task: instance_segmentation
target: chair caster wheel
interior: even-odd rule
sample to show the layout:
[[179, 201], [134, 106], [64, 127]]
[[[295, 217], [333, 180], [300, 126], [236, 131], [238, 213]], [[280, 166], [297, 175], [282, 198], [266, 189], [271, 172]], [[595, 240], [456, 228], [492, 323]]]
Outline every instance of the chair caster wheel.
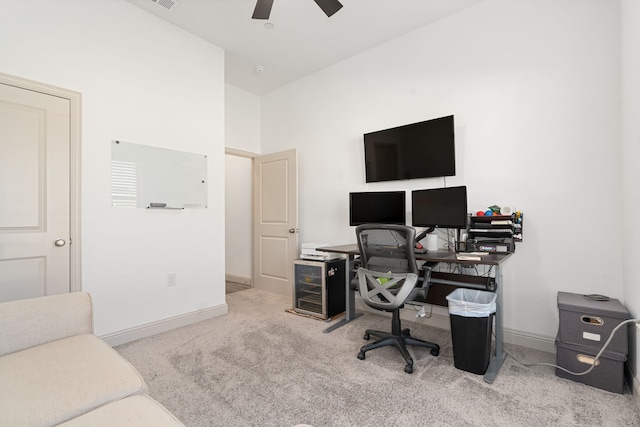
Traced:
[[413, 366], [411, 365], [406, 365], [404, 369], [405, 372], [409, 374], [413, 373]]
[[401, 332], [402, 335], [405, 336], [410, 336], [410, 329], [406, 328], [408, 329], [403, 329]]
[[363, 337], [364, 340], [370, 340], [370, 335], [367, 333], [365, 333]]
[[439, 349], [435, 348], [430, 351], [431, 355], [436, 356], [440, 355], [439, 354]]
[[365, 356], [366, 357], [364, 352], [359, 352], [357, 356], [359, 360], [365, 360]]

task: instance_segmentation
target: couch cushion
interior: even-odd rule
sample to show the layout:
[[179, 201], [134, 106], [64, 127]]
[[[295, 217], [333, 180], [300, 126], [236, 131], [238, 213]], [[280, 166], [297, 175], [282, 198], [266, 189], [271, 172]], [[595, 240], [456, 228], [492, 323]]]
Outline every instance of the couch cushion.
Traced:
[[0, 356], [8, 354], [41, 344], [77, 335], [93, 333], [92, 301], [89, 293], [79, 292], [54, 295], [0, 303]]
[[107, 404], [81, 416], [59, 425], [59, 427], [84, 427], [88, 426], [97, 427], [167, 427], [184, 426], [165, 408], [147, 395], [132, 396]]
[[135, 368], [107, 344], [92, 334], [85, 334], [59, 340], [0, 357], [0, 426], [48, 426], [66, 421], [107, 403], [132, 395], [146, 392], [146, 384]]

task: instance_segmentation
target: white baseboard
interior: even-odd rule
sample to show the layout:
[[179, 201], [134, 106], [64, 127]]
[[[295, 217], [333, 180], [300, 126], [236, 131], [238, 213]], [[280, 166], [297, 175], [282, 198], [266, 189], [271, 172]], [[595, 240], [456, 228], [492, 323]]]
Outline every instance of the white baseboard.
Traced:
[[[517, 345], [555, 354], [556, 350], [555, 345], [555, 337], [549, 337], [503, 328], [503, 337], [504, 343]], [[416, 316], [416, 312], [413, 308], [405, 306], [401, 313], [401, 320], [410, 321], [446, 330], [450, 330], [450, 321], [447, 309], [442, 307], [434, 307], [433, 312], [430, 317], [421, 318]], [[368, 306], [360, 299], [356, 297], [355, 302], [356, 310], [369, 312], [379, 314], [383, 312], [373, 309]], [[383, 313], [390, 317], [391, 313]]]
[[504, 328], [503, 333], [504, 342], [510, 344], [517, 345], [554, 354], [556, 353], [555, 337], [550, 337]]
[[143, 338], [202, 321], [224, 315], [228, 313], [228, 305], [225, 303], [216, 306], [168, 318], [120, 331], [104, 335], [99, 337], [112, 346], [120, 345]]
[[226, 274], [225, 276], [225, 280], [229, 282], [238, 283], [240, 284], [252, 286], [252, 284], [251, 277], [238, 275], [230, 274]]

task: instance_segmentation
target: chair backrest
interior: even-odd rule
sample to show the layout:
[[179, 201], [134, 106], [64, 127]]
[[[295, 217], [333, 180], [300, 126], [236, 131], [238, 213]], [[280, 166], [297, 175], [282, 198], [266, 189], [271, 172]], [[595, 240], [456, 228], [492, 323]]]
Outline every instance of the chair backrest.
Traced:
[[411, 294], [417, 284], [418, 272], [414, 250], [415, 228], [399, 225], [373, 224], [364, 224], [356, 227], [356, 232], [362, 267], [358, 269], [358, 290], [365, 303], [370, 306], [380, 310], [392, 311], [401, 307]]
[[418, 270], [415, 257], [414, 241], [416, 233], [414, 228], [402, 225], [382, 224], [363, 224], [356, 227], [356, 232], [362, 267], [372, 271], [402, 273], [411, 273], [418, 274]]

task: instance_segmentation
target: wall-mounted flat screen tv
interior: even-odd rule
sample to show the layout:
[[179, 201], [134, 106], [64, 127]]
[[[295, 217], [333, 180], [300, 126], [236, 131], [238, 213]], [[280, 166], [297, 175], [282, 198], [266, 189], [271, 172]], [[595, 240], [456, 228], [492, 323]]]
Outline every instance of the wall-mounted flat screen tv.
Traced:
[[364, 143], [366, 182], [373, 182], [449, 176], [455, 176], [455, 150], [454, 115], [439, 118], [364, 134]]
[[349, 194], [350, 220], [350, 225], [355, 226], [368, 223], [389, 224], [393, 224], [406, 225], [406, 198], [405, 191], [384, 191], [382, 192], [353, 192]]
[[466, 228], [468, 215], [467, 210], [467, 195], [466, 186], [433, 189], [417, 190], [412, 191], [412, 225], [420, 227], [448, 228], [461, 229]]

